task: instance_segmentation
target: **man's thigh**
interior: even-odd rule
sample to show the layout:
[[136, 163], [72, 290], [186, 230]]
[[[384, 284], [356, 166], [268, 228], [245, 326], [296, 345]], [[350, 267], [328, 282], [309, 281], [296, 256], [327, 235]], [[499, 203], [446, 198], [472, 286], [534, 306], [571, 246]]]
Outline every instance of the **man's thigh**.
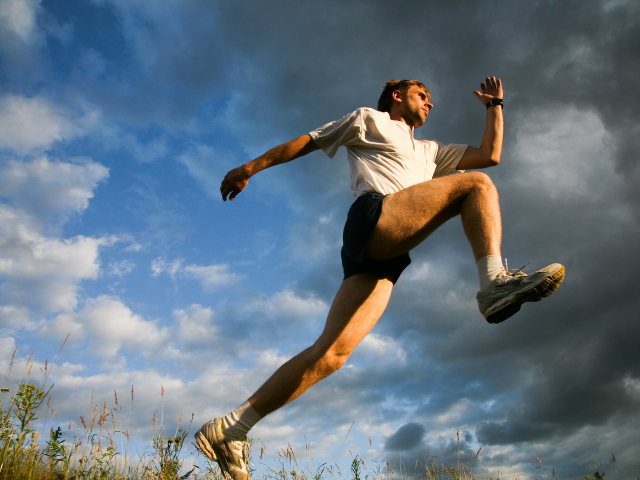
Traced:
[[463, 201], [473, 188], [480, 183], [491, 182], [486, 175], [478, 172], [453, 175], [420, 183], [385, 197], [380, 218], [372, 235], [365, 254], [368, 258], [375, 259], [393, 258], [409, 251], [418, 245], [446, 221], [460, 213]]
[[383, 313], [388, 303], [394, 285], [390, 280], [378, 277], [371, 273], [360, 273], [345, 279], [337, 293], [330, 309], [324, 330], [314, 346], [321, 353], [330, 352], [337, 355], [349, 355], [375, 325]]

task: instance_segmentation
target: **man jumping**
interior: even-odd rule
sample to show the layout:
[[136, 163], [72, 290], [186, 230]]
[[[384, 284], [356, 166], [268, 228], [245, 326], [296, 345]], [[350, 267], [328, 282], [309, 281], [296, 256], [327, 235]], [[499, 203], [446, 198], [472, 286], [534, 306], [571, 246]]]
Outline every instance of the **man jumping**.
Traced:
[[211, 460], [217, 461], [226, 480], [249, 480], [246, 443], [247, 433], [257, 421], [295, 399], [316, 383], [342, 367], [352, 352], [375, 325], [385, 310], [395, 283], [410, 261], [409, 252], [449, 219], [459, 214], [474, 255], [480, 279], [480, 290], [477, 295], [479, 309], [489, 323], [500, 323], [516, 313], [524, 302], [535, 302], [553, 293], [564, 279], [564, 266], [553, 264], [530, 275], [503, 269], [500, 251], [502, 232], [498, 192], [489, 177], [479, 172], [456, 174], [467, 169], [479, 169], [499, 165], [503, 139], [503, 93], [501, 80], [488, 76], [475, 95], [487, 108], [485, 131], [479, 148], [459, 144], [444, 145], [438, 142], [414, 139], [414, 129], [423, 125], [433, 105], [426, 86], [417, 80], [393, 80], [387, 82], [378, 102], [378, 109], [361, 108], [341, 119], [274, 148], [257, 158], [229, 172], [221, 184], [222, 198], [232, 200], [246, 187], [250, 178], [261, 170], [293, 160], [320, 149], [332, 158], [340, 146], [346, 146], [351, 173], [351, 188], [356, 199], [350, 209], [344, 230], [342, 256], [344, 279], [331, 306], [324, 330], [314, 344], [282, 365], [245, 403], [224, 417], [207, 422], [195, 435], [198, 446]]

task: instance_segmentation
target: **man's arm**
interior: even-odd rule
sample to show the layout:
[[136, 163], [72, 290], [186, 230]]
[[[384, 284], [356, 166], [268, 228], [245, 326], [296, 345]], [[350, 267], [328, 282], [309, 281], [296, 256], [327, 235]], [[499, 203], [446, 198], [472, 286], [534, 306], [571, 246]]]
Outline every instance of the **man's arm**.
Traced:
[[[485, 168], [498, 165], [500, 161], [503, 139], [503, 130], [504, 128], [502, 106], [490, 106], [487, 111], [485, 131], [479, 148], [468, 146], [457, 167], [460, 170]], [[503, 99], [503, 93], [501, 80], [494, 77], [487, 77], [485, 81], [481, 85], [482, 92], [478, 91], [473, 92], [480, 101], [485, 105], [492, 99]]]
[[285, 163], [308, 154], [319, 149], [314, 140], [307, 134], [273, 148], [259, 157], [243, 165], [228, 172], [222, 182], [220, 189], [223, 200], [226, 201], [227, 197], [232, 201], [246, 186], [250, 178], [257, 173], [267, 168], [277, 165]]

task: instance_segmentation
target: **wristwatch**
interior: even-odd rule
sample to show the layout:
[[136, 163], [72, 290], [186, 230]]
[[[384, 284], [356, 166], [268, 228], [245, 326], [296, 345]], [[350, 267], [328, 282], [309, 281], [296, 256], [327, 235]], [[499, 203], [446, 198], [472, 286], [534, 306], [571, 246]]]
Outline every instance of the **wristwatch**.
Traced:
[[504, 108], [503, 104], [503, 100], [500, 98], [496, 98], [491, 100], [486, 104], [486, 108], [488, 109], [492, 106], [496, 106], [499, 105], [503, 107]]

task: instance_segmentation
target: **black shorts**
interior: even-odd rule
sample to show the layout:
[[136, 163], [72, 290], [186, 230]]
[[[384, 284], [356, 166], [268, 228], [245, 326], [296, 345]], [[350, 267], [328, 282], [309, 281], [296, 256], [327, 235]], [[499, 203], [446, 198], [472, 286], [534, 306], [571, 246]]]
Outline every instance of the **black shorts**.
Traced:
[[412, 262], [408, 253], [389, 259], [372, 261], [364, 259], [364, 254], [382, 211], [382, 205], [385, 195], [378, 193], [370, 192], [358, 197], [351, 207], [349, 211], [343, 234], [343, 245], [341, 253], [345, 279], [357, 273], [372, 272], [383, 278], [387, 278], [395, 284], [401, 273]]

